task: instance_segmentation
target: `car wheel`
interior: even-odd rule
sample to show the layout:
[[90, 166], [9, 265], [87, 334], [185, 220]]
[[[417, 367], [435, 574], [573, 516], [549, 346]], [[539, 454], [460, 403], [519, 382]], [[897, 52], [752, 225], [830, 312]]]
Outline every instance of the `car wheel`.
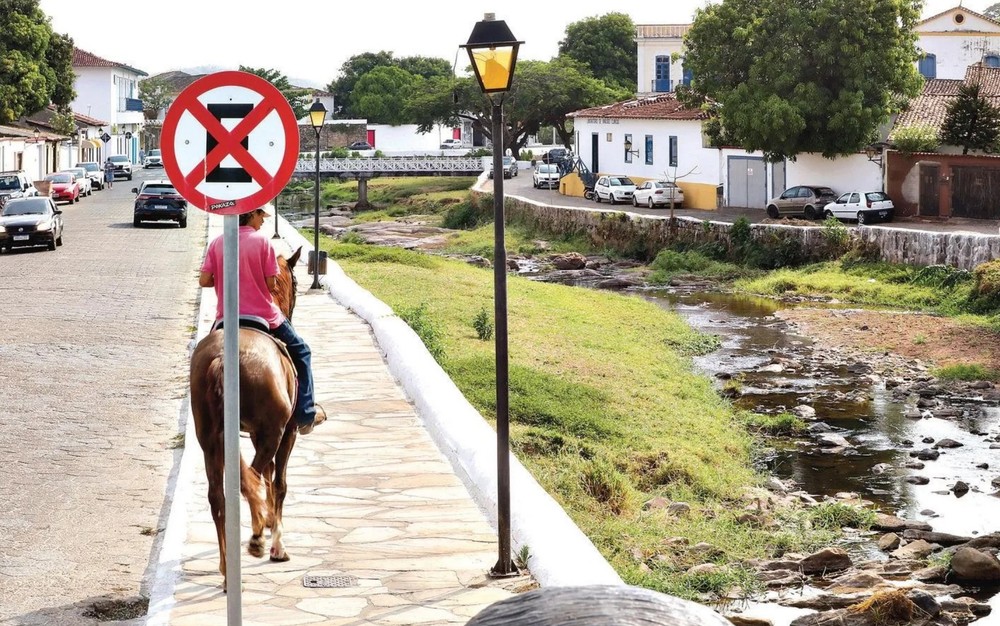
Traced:
[[599, 204], [600, 203], [602, 202], [600, 195], [595, 190], [594, 194], [594, 198], [595, 202]]
[[609, 204], [614, 205], [618, 202], [617, 201], [613, 193], [609, 193]]
[[186, 228], [187, 226], [187, 222], [186, 218], [181, 218], [178, 222], [180, 228]]
[[818, 217], [816, 209], [812, 205], [807, 205], [804, 209], [804, 214], [806, 218], [812, 220]]
[[127, 176], [127, 180], [131, 181], [132, 179], [132, 175], [131, 173]]
[[81, 202], [80, 201], [80, 194], [78, 194], [75, 199], [74, 201], [77, 203]]
[[653, 209], [654, 207], [654, 203], [652, 197], [649, 197], [647, 201], [647, 204], [649, 209]]
[[633, 195], [632, 199], [632, 203], [634, 207], [638, 207], [638, 203], [634, 195]]
[[824, 214], [825, 218], [833, 218], [835, 217], [833, 212], [830, 210], [826, 210]]
[[864, 212], [859, 211], [857, 215], [857, 222], [859, 226], [867, 223], [866, 217]]
[[60, 232], [60, 233], [56, 240], [56, 245], [58, 246], [62, 246], [63, 244], [63, 239], [62, 232]]
[[769, 205], [766, 210], [767, 216], [772, 219], [776, 219], [780, 216], [777, 207], [774, 205]]
[[135, 227], [139, 227], [141, 223], [141, 221], [139, 218], [135, 217], [133, 220], [133, 226]]
[[49, 241], [48, 246], [48, 250], [52, 251], [56, 250], [57, 246], [56, 241], [54, 235], [53, 238]]

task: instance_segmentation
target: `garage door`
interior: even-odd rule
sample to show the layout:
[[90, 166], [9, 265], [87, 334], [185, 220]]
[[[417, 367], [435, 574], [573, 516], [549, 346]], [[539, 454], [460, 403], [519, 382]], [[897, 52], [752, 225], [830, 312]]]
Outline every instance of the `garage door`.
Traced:
[[767, 200], [765, 165], [763, 158], [757, 157], [729, 156], [727, 161], [728, 183], [728, 204], [735, 207], [764, 208]]
[[1000, 169], [995, 169], [979, 167], [953, 166], [952, 196], [951, 200], [952, 208], [952, 216], [983, 219], [1000, 219]]

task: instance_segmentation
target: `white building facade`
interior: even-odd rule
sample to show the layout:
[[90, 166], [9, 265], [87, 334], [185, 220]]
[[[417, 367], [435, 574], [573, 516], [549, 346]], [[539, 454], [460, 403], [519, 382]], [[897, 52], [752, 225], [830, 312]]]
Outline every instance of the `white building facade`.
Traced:
[[969, 66], [981, 62], [988, 67], [1000, 67], [1000, 23], [961, 6], [957, 6], [918, 22], [915, 32], [918, 38], [917, 45], [923, 54], [917, 65], [921, 74], [927, 79], [963, 79]]
[[664, 24], [660, 25], [636, 25], [637, 60], [637, 94], [648, 95], [673, 91], [679, 84], [690, 84], [692, 76], [683, 66], [683, 39], [691, 24]]
[[127, 155], [133, 163], [139, 163], [139, 136], [144, 123], [142, 102], [138, 97], [138, 83], [147, 73], [124, 64], [107, 60], [85, 51], [74, 48], [73, 68], [77, 76], [75, 87], [78, 96], [71, 104], [72, 110], [90, 117], [108, 121], [108, 126], [100, 129], [100, 135], [108, 135], [107, 143], [100, 137], [87, 137], [101, 142], [103, 148], [100, 160], [112, 155]]

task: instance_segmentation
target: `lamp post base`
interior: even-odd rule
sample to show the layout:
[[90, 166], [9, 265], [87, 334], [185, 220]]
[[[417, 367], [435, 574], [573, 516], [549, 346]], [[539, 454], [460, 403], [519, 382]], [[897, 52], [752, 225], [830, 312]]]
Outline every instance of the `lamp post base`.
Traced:
[[503, 579], [517, 577], [521, 575], [521, 573], [514, 563], [510, 562], [506, 568], [501, 568], [501, 563], [499, 560], [487, 573], [488, 577], [492, 579]]

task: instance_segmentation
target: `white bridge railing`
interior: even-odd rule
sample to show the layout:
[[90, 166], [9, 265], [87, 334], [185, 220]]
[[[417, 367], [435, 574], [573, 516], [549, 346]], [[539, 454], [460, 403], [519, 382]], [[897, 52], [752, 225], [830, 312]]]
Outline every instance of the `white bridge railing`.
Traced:
[[[320, 173], [364, 174], [425, 173], [471, 173], [484, 171], [486, 166], [481, 157], [375, 157], [371, 158], [356, 157], [352, 158], [320, 158]], [[294, 173], [301, 174], [316, 173], [316, 163], [314, 159], [298, 159]]]

